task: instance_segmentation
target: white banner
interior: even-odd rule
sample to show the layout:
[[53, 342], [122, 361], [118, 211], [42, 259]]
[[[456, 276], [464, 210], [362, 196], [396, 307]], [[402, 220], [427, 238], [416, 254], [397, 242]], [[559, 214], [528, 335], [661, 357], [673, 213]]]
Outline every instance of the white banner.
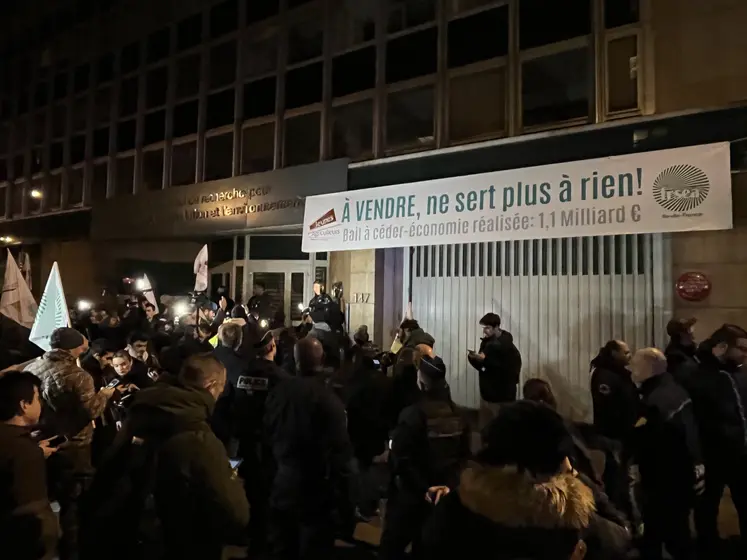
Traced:
[[306, 201], [302, 248], [304, 252], [318, 252], [511, 240], [726, 229], [732, 228], [732, 206], [729, 143], [720, 143], [450, 178], [309, 197]]
[[65, 327], [70, 327], [70, 321], [68, 309], [57, 262], [54, 262], [43, 294], [40, 302], [38, 311], [28, 339], [45, 351], [50, 351], [49, 339], [55, 329]]

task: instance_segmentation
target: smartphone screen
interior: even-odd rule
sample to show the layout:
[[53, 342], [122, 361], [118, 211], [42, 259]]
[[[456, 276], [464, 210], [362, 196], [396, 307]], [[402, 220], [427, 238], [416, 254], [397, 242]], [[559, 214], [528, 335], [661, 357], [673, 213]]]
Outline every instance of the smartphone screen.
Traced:
[[68, 440], [67, 436], [61, 435], [59, 435], [52, 438], [49, 441], [49, 446], [52, 447], [58, 447], [64, 443], [66, 443]]
[[106, 388], [113, 388], [120, 384], [120, 382], [121, 382], [119, 378], [115, 378], [107, 384]]
[[232, 469], [236, 469], [240, 466], [243, 461], [243, 459], [229, 459], [229, 463], [230, 463]]

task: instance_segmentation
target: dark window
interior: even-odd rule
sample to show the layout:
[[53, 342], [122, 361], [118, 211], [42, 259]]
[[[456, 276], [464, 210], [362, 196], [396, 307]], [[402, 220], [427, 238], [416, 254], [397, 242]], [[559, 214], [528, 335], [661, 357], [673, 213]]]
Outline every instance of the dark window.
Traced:
[[246, 174], [262, 172], [272, 170], [274, 166], [275, 126], [273, 122], [258, 126], [245, 128], [242, 132], [242, 156], [241, 173]]
[[234, 89], [210, 95], [207, 100], [207, 130], [234, 123]]
[[15, 121], [13, 142], [15, 149], [22, 149], [26, 147], [28, 135], [28, 118], [22, 118]]
[[95, 129], [93, 135], [93, 157], [96, 158], [108, 155], [109, 151], [109, 128]]
[[638, 109], [638, 86], [637, 73], [631, 70], [636, 59], [638, 38], [635, 34], [610, 40], [607, 45], [607, 56], [608, 104], [607, 111], [614, 112]]
[[143, 152], [142, 190], [161, 190], [163, 183], [164, 153], [162, 149]]
[[278, 61], [278, 38], [275, 33], [270, 36], [259, 40], [253, 40], [254, 38], [250, 36], [246, 38], [243, 43], [243, 54], [242, 63], [244, 76], [249, 77], [255, 77], [277, 71]]
[[[347, 0], [335, 0], [331, 6], [331, 38], [333, 52], [338, 52], [375, 39], [375, 10], [361, 10]], [[373, 2], [370, 6], [374, 6]]]
[[116, 195], [132, 194], [134, 181], [134, 156], [115, 159], [115, 177]]
[[144, 120], [143, 144], [147, 145], [163, 141], [165, 137], [165, 124], [166, 110], [160, 110], [153, 113], [146, 114]]
[[249, 258], [253, 260], [309, 260], [309, 255], [303, 252], [301, 246], [301, 240], [300, 236], [289, 235], [285, 236], [273, 236], [268, 235], [253, 237], [257, 242], [251, 242], [249, 248]]
[[68, 204], [71, 205], [81, 204], [83, 198], [84, 176], [84, 171], [82, 167], [81, 168], [71, 169], [68, 174]]
[[429, 22], [435, 20], [435, 8], [436, 2], [433, 0], [391, 0], [389, 3], [389, 12], [387, 22], [387, 29], [389, 33], [393, 33]]
[[276, 99], [276, 78], [273, 76], [260, 80], [245, 84], [243, 95], [243, 115], [245, 120], [270, 115], [275, 113]]
[[43, 171], [44, 163], [44, 156], [42, 148], [34, 148], [31, 150], [30, 167], [30, 171], [31, 175], [39, 173]]
[[211, 38], [217, 38], [236, 30], [238, 22], [238, 0], [227, 0], [211, 8], [210, 14], [210, 34]]
[[70, 143], [70, 164], [73, 165], [81, 162], [85, 160], [85, 135], [79, 135], [71, 138]]
[[348, 157], [354, 160], [359, 160], [372, 157], [373, 127], [373, 100], [368, 100], [332, 108], [332, 157]]
[[286, 119], [285, 124], [285, 142], [284, 163], [285, 167], [318, 162], [320, 155], [320, 127], [321, 115], [317, 112], [312, 113]]
[[5, 218], [7, 215], [7, 201], [6, 197], [8, 192], [8, 188], [13, 188], [4, 186], [0, 188], [0, 218]]
[[43, 107], [47, 105], [48, 101], [49, 88], [48, 83], [44, 82], [36, 85], [34, 92], [34, 107], [39, 108]]
[[[86, 64], [75, 67], [73, 78], [73, 89], [75, 93], [79, 93], [85, 90], [89, 87], [90, 79], [90, 66]], [[98, 82], [108, 81], [104, 79]], [[111, 61], [113, 65], [113, 55]], [[98, 64], [102, 64], [101, 59]], [[108, 79], [112, 79], [110, 74]]]
[[55, 138], [63, 136], [65, 135], [67, 124], [66, 120], [67, 118], [67, 106], [63, 104], [52, 106], [52, 136]]
[[255, 23], [277, 15], [279, 12], [279, 0], [246, 0], [246, 14], [247, 24]]
[[493, 2], [495, 0], [450, 0], [447, 7], [449, 15], [455, 15], [460, 13], [478, 8]]
[[[112, 80], [114, 73], [114, 55], [110, 53], [100, 58], [97, 63], [97, 70], [96, 75], [97, 83], [100, 84]], [[74, 90], [78, 91], [77, 86]], [[77, 69], [76, 71], [76, 77], [77, 75]]]
[[386, 128], [386, 144], [388, 148], [426, 147], [433, 143], [434, 137], [434, 94], [433, 87], [428, 87], [391, 93], [387, 97]]
[[62, 175], [58, 173], [58, 174], [49, 175], [46, 179], [46, 198], [45, 203], [47, 208], [59, 208], [61, 205], [61, 191]]
[[168, 67], [164, 66], [155, 69], [148, 72], [146, 78], [146, 108], [154, 108], [165, 104], [168, 90]]
[[122, 48], [120, 64], [121, 73], [126, 74], [137, 70], [140, 64], [140, 43], [133, 43]]
[[292, 64], [315, 58], [322, 55], [323, 43], [323, 18], [316, 18], [311, 20], [306, 20], [296, 23], [290, 27], [289, 31], [288, 46], [288, 64]]
[[437, 29], [430, 28], [423, 31], [403, 36], [388, 42], [386, 52], [386, 83], [393, 83], [435, 73], [437, 66]]
[[135, 76], [122, 81], [120, 85], [119, 100], [119, 116], [124, 117], [134, 113], [137, 111], [138, 103], [139, 76]]
[[286, 80], [286, 108], [292, 109], [322, 101], [323, 63], [319, 62], [291, 70], [287, 73]]
[[150, 35], [147, 40], [147, 47], [146, 51], [147, 55], [147, 62], [150, 63], [156, 62], [168, 56], [170, 51], [170, 37], [169, 28], [166, 27]]
[[332, 72], [332, 97], [340, 97], [375, 87], [376, 65], [376, 47], [372, 46], [344, 54], [333, 59]]
[[59, 168], [63, 166], [63, 162], [64, 148], [63, 142], [55, 142], [50, 145], [50, 168], [51, 170]]
[[202, 14], [199, 13], [184, 19], [178, 23], [177, 30], [177, 49], [181, 51], [194, 47], [200, 44], [202, 39]]
[[88, 119], [88, 100], [87, 96], [74, 98], [72, 109], [72, 126], [74, 131], [84, 130], [86, 127]]
[[25, 114], [28, 111], [29, 107], [28, 91], [21, 91], [18, 97], [17, 106], [17, 110], [19, 115]]
[[24, 154], [18, 154], [13, 157], [13, 178], [15, 179], [23, 177], [25, 175], [24, 162]]
[[23, 199], [25, 183], [14, 185], [11, 186], [11, 211], [12, 215], [17, 215], [22, 214], [23, 210]]
[[134, 148], [136, 143], [136, 119], [131, 119], [131, 120], [118, 123], [117, 128], [117, 151], [123, 152]]
[[[4, 159], [0, 159], [0, 182], [6, 181], [8, 177], [8, 171], [7, 160], [3, 158]], [[5, 189], [0, 192], [0, 198], [5, 196]], [[0, 218], [5, 214], [0, 213]], [[4, 201], [0, 200], [0, 204]]]
[[198, 129], [198, 101], [194, 100], [176, 106], [174, 109], [173, 136], [178, 137], [196, 133]]
[[67, 95], [68, 89], [68, 73], [60, 73], [55, 76], [54, 80], [53, 95], [53, 99], [56, 100], [64, 99]]
[[508, 6], [503, 6], [492, 10], [486, 11], [450, 22], [448, 26], [448, 64], [450, 68], [454, 68], [489, 59], [506, 56], [508, 52]]
[[95, 165], [93, 168], [93, 173], [92, 190], [91, 188], [93, 202], [99, 202], [106, 199], [108, 178], [108, 162], [103, 162]]
[[588, 116], [590, 111], [589, 101], [590, 97], [590, 54], [586, 47], [543, 57], [522, 63], [522, 95], [523, 123], [525, 127], [561, 122]]
[[210, 181], [228, 178], [232, 176], [233, 146], [233, 133], [220, 134], [222, 135], [206, 137], [205, 160], [205, 174], [204, 181]]
[[176, 95], [177, 99], [197, 95], [199, 91], [201, 65], [200, 64], [200, 54], [195, 54], [178, 60], [176, 68]]
[[46, 111], [42, 111], [34, 116], [33, 123], [34, 129], [33, 134], [33, 138], [34, 144], [43, 144], [46, 137], [46, 133], [47, 115]]
[[111, 87], [106, 87], [95, 91], [94, 108], [94, 118], [96, 124], [105, 124], [109, 122], [111, 118]]
[[[519, 35], [520, 46], [522, 50], [559, 42], [581, 36], [588, 35], [591, 31], [591, 2], [587, 0], [567, 0], [563, 2], [547, 2], [543, 0], [521, 0], [519, 7], [520, 16]], [[552, 21], [552, 25], [547, 24]]]
[[234, 82], [236, 73], [237, 56], [236, 49], [236, 41], [231, 41], [212, 47], [210, 54], [210, 62], [209, 66], [210, 72], [210, 88], [216, 88], [230, 84]]
[[451, 141], [463, 141], [469, 139], [493, 135], [505, 131], [506, 121], [506, 84], [504, 68], [498, 68], [480, 72], [451, 78], [449, 86], [449, 137]]
[[174, 186], [186, 185], [195, 183], [196, 162], [196, 142], [190, 142], [185, 144], [174, 145], [172, 150], [171, 173], [171, 185]]
[[605, 25], [607, 29], [614, 28], [638, 22], [640, 17], [640, 0], [604, 0]]

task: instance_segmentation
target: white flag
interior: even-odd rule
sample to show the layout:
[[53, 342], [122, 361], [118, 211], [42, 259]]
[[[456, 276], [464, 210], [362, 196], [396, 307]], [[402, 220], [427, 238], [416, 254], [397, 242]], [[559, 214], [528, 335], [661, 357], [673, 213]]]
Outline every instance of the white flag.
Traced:
[[30, 328], [34, 322], [38, 307], [22, 274], [15, 260], [9, 250], [7, 252], [7, 260], [2, 295], [0, 302], [0, 312], [4, 315], [25, 327]]
[[54, 263], [40, 302], [39, 309], [28, 339], [45, 351], [50, 351], [49, 340], [53, 331], [58, 328], [70, 326], [70, 318], [57, 262]]
[[142, 290], [143, 294], [149, 303], [151, 303], [155, 308], [156, 313], [159, 313], [159, 307], [150, 281], [146, 273], [143, 277], [143, 286]]
[[204, 245], [198, 254], [194, 262], [195, 285], [194, 292], [203, 292], [207, 290], [208, 286], [208, 245]]

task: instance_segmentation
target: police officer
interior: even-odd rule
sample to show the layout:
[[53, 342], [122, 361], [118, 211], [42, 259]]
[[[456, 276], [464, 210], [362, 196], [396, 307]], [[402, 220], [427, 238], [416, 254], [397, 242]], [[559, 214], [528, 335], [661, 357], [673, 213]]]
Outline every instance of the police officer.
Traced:
[[392, 472], [384, 531], [381, 539], [379, 558], [390, 560], [404, 558], [408, 544], [412, 544], [413, 555], [417, 557], [421, 527], [429, 512], [426, 498], [429, 488], [440, 486], [455, 487], [462, 464], [469, 456], [469, 434], [466, 422], [451, 399], [449, 387], [445, 380], [446, 370], [443, 360], [438, 357], [423, 356], [418, 369], [418, 384], [422, 394], [419, 401], [403, 410], [392, 436], [390, 458]]
[[272, 332], [268, 332], [255, 344], [256, 358], [249, 361], [244, 374], [237, 378], [234, 402], [234, 416], [239, 443], [238, 454], [243, 460], [239, 468], [239, 473], [245, 482], [244, 486], [252, 511], [249, 529], [250, 535], [250, 545], [253, 553], [260, 553], [264, 550], [267, 525], [268, 491], [274, 470], [268, 441], [263, 435], [262, 426], [267, 397], [277, 384], [289, 376], [275, 364], [277, 348]]
[[266, 287], [264, 283], [260, 281], [255, 281], [253, 288], [253, 295], [248, 301], [247, 306], [249, 314], [253, 314], [261, 320], [265, 320], [269, 323], [274, 317], [273, 304], [272, 299], [269, 294], [266, 293]]
[[611, 340], [605, 344], [591, 363], [591, 388], [594, 418], [594, 425], [601, 435], [614, 440], [625, 442], [631, 433], [638, 418], [639, 397], [637, 388], [631, 377], [630, 372], [627, 368], [631, 358], [631, 353], [626, 343], [618, 340]]
[[659, 349], [650, 348], [637, 351], [631, 362], [634, 382], [639, 383], [642, 399], [641, 416], [637, 422], [632, 441], [633, 457], [640, 479], [643, 501], [643, 519], [645, 529], [641, 546], [642, 558], [660, 560], [664, 544], [673, 560], [694, 558], [690, 534], [689, 519], [695, 496], [704, 490], [704, 470], [692, 403], [687, 393], [667, 371], [667, 359]]

